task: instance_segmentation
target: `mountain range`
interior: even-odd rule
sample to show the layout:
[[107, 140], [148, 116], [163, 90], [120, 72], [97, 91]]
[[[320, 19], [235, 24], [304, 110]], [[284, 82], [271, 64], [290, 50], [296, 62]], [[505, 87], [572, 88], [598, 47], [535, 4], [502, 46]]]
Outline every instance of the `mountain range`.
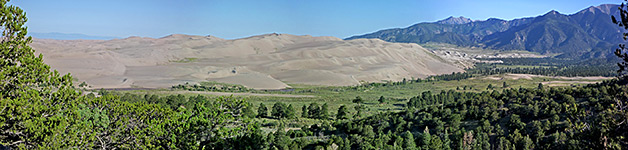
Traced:
[[618, 15], [618, 5], [605, 4], [598, 6], [593, 6], [570, 15], [562, 14], [553, 10], [541, 16], [508, 20], [492, 18], [480, 21], [475, 21], [462, 17], [450, 17], [440, 21], [415, 24], [405, 28], [386, 29], [363, 35], [353, 36], [345, 39], [375, 38], [390, 42], [413, 43], [423, 44], [428, 43], [447, 43], [462, 46], [501, 50], [525, 50], [542, 54], [554, 55], [561, 58], [587, 58], [612, 56], [613, 48], [623, 41], [620, 33], [624, 30], [611, 22], [610, 15]]

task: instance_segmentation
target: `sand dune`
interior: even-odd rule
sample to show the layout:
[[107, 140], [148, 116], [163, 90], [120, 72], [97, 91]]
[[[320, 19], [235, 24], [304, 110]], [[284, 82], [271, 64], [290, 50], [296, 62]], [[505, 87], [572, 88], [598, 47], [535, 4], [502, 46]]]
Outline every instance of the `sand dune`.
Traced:
[[412, 77], [418, 78], [432, 75], [464, 71], [416, 44], [398, 43], [391, 43], [376, 39], [343, 40], [335, 37], [318, 37], [283, 34], [267, 34], [232, 40], [227, 40], [211, 36], [196, 36], [176, 34], [156, 39], [152, 38], [134, 37], [104, 41], [100, 40], [61, 40], [35, 39], [31, 46], [39, 53], [44, 53], [44, 61], [63, 73], [71, 73], [81, 82], [85, 81], [94, 88], [126, 88], [133, 87], [160, 88], [188, 82], [214, 81], [237, 84], [259, 89], [279, 89], [288, 87], [287, 83], [322, 85], [355, 85], [362, 81], [375, 82], [390, 80], [396, 81]]

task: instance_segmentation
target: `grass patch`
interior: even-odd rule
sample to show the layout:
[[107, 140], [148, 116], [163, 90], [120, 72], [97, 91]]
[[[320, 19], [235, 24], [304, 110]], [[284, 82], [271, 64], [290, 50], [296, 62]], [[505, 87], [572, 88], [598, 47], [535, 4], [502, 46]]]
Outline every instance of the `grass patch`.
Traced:
[[[291, 84], [292, 89], [283, 91], [271, 90], [266, 91], [258, 90], [241, 91], [235, 90], [222, 92], [245, 93], [276, 94], [297, 95], [311, 95], [315, 97], [285, 97], [263, 96], [251, 96], [247, 95], [234, 97], [247, 99], [249, 102], [253, 103], [256, 109], [261, 102], [271, 109], [273, 104], [277, 102], [282, 102], [288, 105], [293, 105], [298, 115], [301, 113], [301, 107], [313, 103], [317, 103], [320, 105], [327, 103], [329, 107], [330, 116], [334, 116], [340, 106], [345, 105], [348, 107], [351, 113], [355, 113], [354, 108], [357, 104], [351, 102], [355, 97], [359, 96], [365, 101], [362, 105], [367, 107], [362, 116], [367, 116], [382, 112], [403, 110], [408, 99], [418, 95], [425, 91], [432, 91], [432, 93], [438, 93], [442, 91], [453, 90], [471, 92], [479, 92], [496, 90], [500, 91], [504, 89], [513, 88], [533, 88], [537, 87], [539, 83], [553, 81], [582, 81], [595, 82], [603, 80], [570, 80], [547, 77], [533, 77], [529, 79], [513, 79], [506, 75], [493, 75], [487, 76], [476, 77], [468, 79], [448, 81], [437, 81], [409, 82], [405, 84], [397, 84], [389, 83], [376, 86], [327, 86], [313, 85]], [[155, 94], [159, 96], [164, 96], [181, 93], [186, 89], [162, 89], [160, 90], [146, 90], [124, 91], [136, 94]], [[239, 87], [236, 85], [213, 82], [203, 82], [196, 86], [213, 87]], [[203, 94], [198, 93], [184, 93], [185, 96], [205, 95], [211, 99], [214, 99], [220, 96], [209, 94]], [[386, 103], [379, 103], [378, 100], [381, 95], [386, 99]], [[585, 84], [563, 84], [566, 86], [580, 86]], [[504, 81], [509, 86], [503, 87]], [[494, 88], [488, 89], [489, 83]], [[558, 84], [553, 86], [561, 86]]]
[[198, 58], [182, 58], [184, 59], [175, 60], [169, 62], [182, 63], [188, 63], [196, 61]]

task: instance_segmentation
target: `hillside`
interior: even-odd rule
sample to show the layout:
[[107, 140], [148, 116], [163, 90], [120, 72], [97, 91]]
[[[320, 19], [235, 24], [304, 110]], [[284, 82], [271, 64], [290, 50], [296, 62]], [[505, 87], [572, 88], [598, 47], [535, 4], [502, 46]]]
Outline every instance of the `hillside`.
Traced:
[[119, 39], [119, 37], [107, 36], [95, 36], [82, 34], [78, 34], [74, 33], [75, 34], [62, 33], [52, 32], [48, 33], [44, 33], [32, 32], [33, 33], [28, 33], [28, 36], [31, 36], [35, 38], [44, 39], [49, 39], [68, 40], [75, 40], [79, 39], [94, 40], [104, 40]]
[[492, 18], [484, 21], [471, 21], [470, 19], [462, 17], [456, 18], [451, 17], [437, 22], [429, 23], [419, 23], [406, 28], [388, 29], [368, 34], [355, 36], [346, 39], [372, 38], [376, 38], [391, 42], [412, 43], [417, 43], [421, 44], [430, 42], [454, 44], [461, 46], [470, 46], [502, 50], [524, 50], [546, 54], [555, 54], [565, 58], [588, 58], [612, 56], [611, 49], [618, 43], [622, 41], [620, 35], [620, 29], [610, 21], [610, 14], [618, 14], [616, 9], [618, 5], [605, 4], [595, 7], [590, 7], [570, 15], [561, 14], [553, 10], [543, 15], [530, 18], [523, 18], [511, 20], [504, 20]]
[[139, 37], [109, 40], [63, 40], [35, 39], [31, 46], [38, 52], [44, 54], [44, 61], [63, 73], [71, 72], [80, 82], [85, 82], [95, 88], [128, 88], [132, 87], [161, 88], [188, 82], [213, 81], [243, 85], [251, 88], [264, 89], [279, 89], [288, 87], [287, 83], [318, 85], [356, 85], [362, 81], [373, 82], [381, 82], [387, 80], [399, 81], [405, 78], [416, 78], [439, 74], [445, 74], [464, 71], [416, 44], [391, 43], [376, 39], [343, 40], [333, 37], [318, 37], [283, 34], [268, 34], [239, 39], [227, 40], [211, 36], [172, 35], [156, 39]]

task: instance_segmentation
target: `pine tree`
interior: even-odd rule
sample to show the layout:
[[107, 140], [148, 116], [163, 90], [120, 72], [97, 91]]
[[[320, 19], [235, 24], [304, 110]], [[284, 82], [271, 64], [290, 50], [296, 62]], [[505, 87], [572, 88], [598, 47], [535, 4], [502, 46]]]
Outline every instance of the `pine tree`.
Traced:
[[416, 145], [415, 140], [413, 134], [409, 131], [407, 131], [402, 134], [403, 138], [403, 142], [402, 147], [407, 150], [413, 150], [417, 148]]
[[452, 144], [448, 133], [446, 129], [445, 132], [442, 136], [443, 136], [442, 141], [443, 144], [442, 149], [445, 150], [451, 150], [451, 146], [450, 145]]
[[336, 119], [348, 119], [348, 110], [345, 105], [341, 105], [338, 110], [338, 111], [336, 115]]
[[328, 104], [326, 103], [324, 103], [321, 108], [320, 111], [319, 119], [328, 119], [329, 117], [328, 108]]
[[543, 86], [542, 82], [541, 84], [540, 82], [537, 87], [537, 89], [542, 90], [544, 89]]
[[[83, 145], [71, 145], [78, 143], [72, 142], [76, 138], [73, 134], [78, 135], [82, 132], [89, 132], [89, 128], [78, 128], [80, 119], [74, 117], [77, 112], [76, 108], [80, 100], [77, 100], [80, 94], [73, 89], [72, 78], [69, 74], [62, 76], [56, 71], [51, 71], [49, 66], [44, 63], [42, 54], [36, 55], [34, 50], [28, 45], [32, 42], [32, 38], [27, 36], [26, 13], [18, 7], [7, 4], [8, 0], [1, 0], [0, 5], [0, 27], [2, 34], [0, 41], [0, 107], [0, 143], [10, 143], [6, 145], [18, 150], [17, 146], [23, 146], [19, 149], [64, 149], [58, 144], [52, 142], [73, 146], [77, 149], [88, 149]], [[83, 136], [92, 136], [93, 134], [87, 133]]]
[[308, 115], [310, 118], [314, 118], [316, 119], [320, 118], [320, 108], [318, 104], [316, 103], [311, 103], [308, 107]]
[[296, 113], [294, 108], [293, 107], [291, 103], [287, 108], [285, 112], [285, 118], [290, 118], [288, 119], [293, 118], [295, 118], [296, 117]]
[[268, 108], [263, 104], [265, 103], [260, 103], [260, 105], [258, 109], [258, 112], [257, 117], [259, 118], [263, 118], [268, 117]]
[[434, 136], [431, 141], [429, 148], [429, 149], [436, 150], [442, 150], [443, 148], [443, 143], [440, 138], [439, 136]]
[[271, 113], [272, 116], [278, 119], [286, 118], [287, 116], [286, 110], [287, 108], [285, 104], [281, 102], [278, 102], [273, 105], [273, 107]]
[[355, 111], [356, 109], [356, 115], [355, 113], [354, 118], [358, 118], [362, 117], [362, 110], [363, 110], [362, 106], [358, 105], [357, 105], [355, 106], [354, 107]]
[[421, 141], [422, 149], [429, 149], [429, 147], [431, 144], [432, 137], [431, 136], [429, 132], [429, 130], [427, 126], [426, 127], [424, 130], [422, 135], [421, 136]]
[[304, 105], [302, 107], [302, 112], [301, 117], [305, 118], [309, 118], [307, 107], [308, 106]]
[[381, 104], [384, 104], [386, 101], [384, 97], [383, 96], [380, 96], [379, 100], [378, 98], [378, 102]]
[[244, 116], [248, 117], [249, 118], [254, 118], [256, 115], [254, 111], [254, 105], [250, 103], [246, 103], [248, 104], [243, 108], [243, 112]]
[[356, 97], [356, 98], [352, 100], [352, 102], [358, 104], [359, 106], [362, 102], [363, 104], [363, 99], [359, 96]]
[[[617, 72], [618, 76], [621, 80], [625, 80], [627, 76], [628, 64], [628, 53], [625, 53], [628, 49], [625, 44], [619, 44], [617, 49], [615, 50], [614, 54], [618, 57], [622, 59], [622, 62], [616, 64], [620, 67], [619, 68]], [[620, 18], [616, 18], [613, 14], [611, 17], [612, 22], [620, 27], [624, 28], [624, 33], [622, 33], [624, 41], [628, 39], [628, 33], [625, 32], [628, 28], [628, 8], [623, 2], [619, 8]], [[628, 1], [624, 0], [624, 3]]]
[[278, 148], [282, 149], [283, 150], [287, 150], [291, 142], [291, 141], [290, 137], [286, 135], [286, 133], [283, 128], [278, 128], [276, 132], [275, 133], [273, 141], [273, 145], [274, 145]]
[[514, 149], [514, 148], [510, 141], [504, 137], [500, 137], [499, 136], [498, 141], [497, 149], [506, 150]]
[[340, 146], [342, 147], [338, 149], [343, 150], [350, 150], [352, 149], [351, 146], [352, 145], [350, 140], [347, 138], [345, 138], [342, 146]]
[[[524, 139], [520, 141], [520, 145], [522, 146], [519, 146], [523, 149], [534, 149], [534, 143], [531, 138], [527, 135], [523, 138]], [[578, 145], [576, 144], [575, 144], [573, 145]]]

